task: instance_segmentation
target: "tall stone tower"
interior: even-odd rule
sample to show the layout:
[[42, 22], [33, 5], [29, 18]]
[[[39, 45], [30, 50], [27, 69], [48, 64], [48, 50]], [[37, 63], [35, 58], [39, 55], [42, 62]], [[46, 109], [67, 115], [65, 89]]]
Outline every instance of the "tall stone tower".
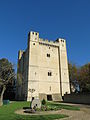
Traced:
[[[18, 61], [18, 68], [17, 73], [18, 71], [17, 89], [17, 98], [21, 100], [26, 100], [28, 101], [32, 99], [32, 97], [35, 98], [37, 98], [49, 100], [58, 101], [62, 100], [62, 95], [63, 97], [65, 93], [70, 93], [69, 77], [68, 72], [67, 52], [66, 47], [66, 42], [65, 40], [60, 38], [55, 41], [50, 41], [39, 38], [39, 34], [40, 33], [31, 31], [28, 35], [28, 46], [26, 50], [24, 51], [19, 50]], [[32, 94], [31, 91], [31, 90], [34, 90]], [[20, 82], [21, 80], [21, 84]]]

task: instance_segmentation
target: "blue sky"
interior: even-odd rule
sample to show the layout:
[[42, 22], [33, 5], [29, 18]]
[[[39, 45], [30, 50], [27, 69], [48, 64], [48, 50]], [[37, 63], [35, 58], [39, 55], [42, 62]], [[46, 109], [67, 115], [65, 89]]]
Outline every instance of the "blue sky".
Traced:
[[34, 30], [32, 31], [37, 31], [40, 33], [40, 37], [42, 38], [46, 38], [50, 40], [54, 40], [60, 37], [61, 38], [65, 38], [67, 43], [68, 59], [74, 63], [78, 65], [82, 65], [88, 63], [86, 62], [90, 62], [90, 0], [0, 0], [0, 58], [7, 58], [12, 62], [17, 65], [18, 50], [21, 49], [26, 49], [27, 45], [27, 36], [29, 31]]

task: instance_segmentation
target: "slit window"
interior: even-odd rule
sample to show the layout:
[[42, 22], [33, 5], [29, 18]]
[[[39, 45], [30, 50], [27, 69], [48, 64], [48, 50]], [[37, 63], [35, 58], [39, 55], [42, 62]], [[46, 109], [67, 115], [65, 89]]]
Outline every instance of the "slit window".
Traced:
[[51, 85], [49, 89], [51, 92]]

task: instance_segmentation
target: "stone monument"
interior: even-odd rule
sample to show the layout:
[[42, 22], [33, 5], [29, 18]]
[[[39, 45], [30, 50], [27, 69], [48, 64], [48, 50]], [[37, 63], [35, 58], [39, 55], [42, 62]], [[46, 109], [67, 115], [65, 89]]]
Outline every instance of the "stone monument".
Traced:
[[41, 103], [39, 99], [37, 98], [33, 100], [32, 99], [31, 107], [32, 109], [37, 108], [41, 108]]

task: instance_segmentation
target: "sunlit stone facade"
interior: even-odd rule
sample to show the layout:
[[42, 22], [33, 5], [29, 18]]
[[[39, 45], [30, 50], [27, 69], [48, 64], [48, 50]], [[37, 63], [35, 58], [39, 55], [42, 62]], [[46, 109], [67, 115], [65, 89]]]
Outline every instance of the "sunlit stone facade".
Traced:
[[[67, 52], [66, 47], [66, 42], [65, 40], [60, 38], [55, 41], [52, 41], [44, 40], [41, 38], [39, 38], [39, 34], [40, 33], [31, 31], [28, 35], [28, 45], [26, 50], [24, 51], [20, 50], [18, 54], [18, 67], [17, 71], [18, 75], [17, 80], [17, 96], [16, 96], [18, 100], [25, 100], [29, 101], [33, 96], [33, 98], [37, 98], [49, 100], [58, 101], [62, 100], [62, 95], [63, 97], [65, 93], [70, 93], [69, 77], [68, 72]], [[33, 88], [34, 92], [32, 93], [30, 92]]]

